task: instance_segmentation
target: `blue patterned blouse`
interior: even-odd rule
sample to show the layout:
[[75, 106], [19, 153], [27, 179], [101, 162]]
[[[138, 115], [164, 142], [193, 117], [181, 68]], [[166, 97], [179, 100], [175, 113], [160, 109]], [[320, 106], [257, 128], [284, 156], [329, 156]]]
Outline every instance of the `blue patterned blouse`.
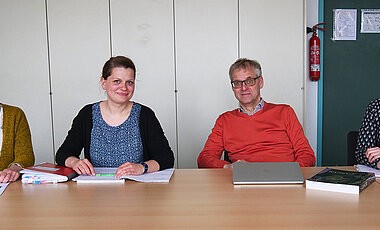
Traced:
[[139, 117], [141, 109], [140, 105], [136, 103], [133, 104], [129, 117], [119, 126], [109, 126], [103, 119], [100, 110], [100, 104], [99, 102], [92, 105], [92, 115], [93, 127], [91, 133], [90, 152], [91, 162], [94, 167], [118, 167], [126, 162], [139, 163], [143, 161], [143, 149], [139, 126]]

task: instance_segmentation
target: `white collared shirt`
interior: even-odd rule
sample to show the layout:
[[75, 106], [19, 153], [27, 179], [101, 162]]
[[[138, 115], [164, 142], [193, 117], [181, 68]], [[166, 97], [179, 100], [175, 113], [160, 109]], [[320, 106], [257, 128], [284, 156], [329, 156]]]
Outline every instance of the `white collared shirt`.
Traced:
[[257, 105], [252, 113], [249, 113], [244, 110], [240, 104], [239, 106], [239, 111], [248, 115], [251, 116], [263, 109], [264, 105], [264, 100], [261, 98], [260, 102]]

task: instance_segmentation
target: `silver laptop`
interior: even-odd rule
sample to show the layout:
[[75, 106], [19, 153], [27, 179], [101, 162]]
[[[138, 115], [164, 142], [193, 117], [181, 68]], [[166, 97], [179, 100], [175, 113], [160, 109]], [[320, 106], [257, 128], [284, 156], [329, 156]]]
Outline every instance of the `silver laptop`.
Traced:
[[249, 163], [246, 162], [242, 163], [233, 163], [233, 184], [295, 184], [304, 183], [304, 178], [300, 167], [298, 162], [261, 162]]

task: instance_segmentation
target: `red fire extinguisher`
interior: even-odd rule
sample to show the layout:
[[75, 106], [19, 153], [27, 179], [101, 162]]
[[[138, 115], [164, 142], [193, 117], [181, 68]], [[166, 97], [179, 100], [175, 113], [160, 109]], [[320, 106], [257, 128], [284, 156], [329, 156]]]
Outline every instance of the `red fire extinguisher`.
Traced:
[[313, 34], [310, 40], [309, 45], [309, 54], [310, 74], [310, 79], [313, 81], [318, 81], [320, 78], [320, 68], [321, 70], [320, 63], [320, 40], [317, 35], [317, 29], [322, 29], [320, 30], [326, 31], [326, 30], [320, 27], [319, 26], [319, 25], [323, 25], [327, 23], [320, 23], [315, 25], [314, 24], [313, 28], [307, 28], [309, 34], [309, 32], [313, 32]]

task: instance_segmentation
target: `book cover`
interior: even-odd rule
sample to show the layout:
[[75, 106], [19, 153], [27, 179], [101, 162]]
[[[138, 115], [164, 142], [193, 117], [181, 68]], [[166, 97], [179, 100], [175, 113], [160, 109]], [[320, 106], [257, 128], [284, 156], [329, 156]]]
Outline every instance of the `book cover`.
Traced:
[[376, 180], [374, 173], [360, 172], [341, 170], [326, 168], [312, 177], [306, 180], [306, 188], [323, 190], [328, 191], [342, 192], [349, 193], [358, 194]]
[[73, 169], [66, 167], [65, 167], [50, 163], [42, 163], [37, 165], [25, 168], [24, 170], [20, 171], [20, 173], [24, 173], [24, 175], [28, 175], [28, 176], [33, 175], [42, 176], [40, 177], [55, 179], [59, 180], [59, 182], [70, 180], [78, 175]]

